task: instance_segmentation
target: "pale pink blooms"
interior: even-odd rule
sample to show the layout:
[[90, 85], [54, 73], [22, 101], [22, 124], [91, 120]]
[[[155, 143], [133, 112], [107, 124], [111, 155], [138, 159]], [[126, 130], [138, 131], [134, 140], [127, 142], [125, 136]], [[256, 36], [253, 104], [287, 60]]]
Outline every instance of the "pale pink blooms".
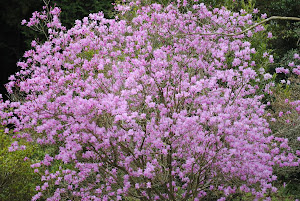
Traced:
[[284, 67], [280, 67], [275, 69], [276, 71], [276, 73], [281, 73], [288, 74], [289, 73], [289, 69], [285, 69]]
[[253, 8], [253, 13], [255, 14], [259, 13], [259, 11], [256, 7], [254, 10]]
[[269, 57], [269, 61], [270, 63], [274, 63], [274, 60], [273, 55], [270, 55]]
[[273, 76], [269, 73], [265, 73], [267, 74], [264, 74], [264, 79], [267, 80], [271, 79], [272, 77]]
[[270, 32], [268, 32], [268, 36], [266, 37], [271, 38], [272, 38], [272, 33]]
[[265, 13], [263, 14], [261, 14], [261, 18], [264, 19], [268, 18], [267, 17], [267, 14]]

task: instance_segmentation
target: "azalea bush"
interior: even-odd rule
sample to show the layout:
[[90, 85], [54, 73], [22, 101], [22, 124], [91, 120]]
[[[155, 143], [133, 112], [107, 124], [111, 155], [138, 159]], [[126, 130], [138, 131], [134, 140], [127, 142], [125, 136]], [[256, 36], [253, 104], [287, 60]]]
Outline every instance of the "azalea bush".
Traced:
[[[2, 124], [14, 124], [17, 138], [24, 138], [52, 150], [46, 154], [43, 159], [31, 165], [34, 171], [42, 175], [43, 184], [36, 187], [37, 193], [32, 199], [63, 200], [196, 200], [206, 199], [219, 200], [231, 199], [238, 195], [249, 194], [257, 198], [261, 198], [277, 190], [272, 184], [277, 178], [273, 171], [277, 167], [299, 167], [299, 152], [290, 148], [287, 139], [273, 136], [265, 115], [267, 105], [262, 103], [265, 95], [272, 93], [272, 75], [257, 67], [254, 59], [256, 51], [249, 41], [256, 33], [265, 30], [261, 24], [254, 24], [252, 14], [242, 10], [239, 14], [223, 8], [210, 10], [202, 3], [191, 6], [185, 1], [163, 6], [159, 4], [141, 4], [138, 0], [129, 3], [116, 5], [116, 10], [126, 18], [105, 19], [103, 13], [91, 14], [82, 20], [77, 20], [74, 27], [68, 30], [59, 21], [60, 8], [52, 8], [47, 12], [35, 12], [31, 20], [21, 22], [29, 27], [38, 28], [42, 22], [48, 27], [48, 41], [42, 44], [32, 41], [33, 49], [24, 53], [24, 60], [18, 63], [21, 70], [10, 78], [7, 88], [10, 94], [11, 100], [0, 103]], [[294, 102], [292, 109], [299, 113], [299, 102]], [[16, 142], [9, 148], [16, 151], [21, 148]], [[272, 62], [272, 56], [264, 55], [268, 62]]]

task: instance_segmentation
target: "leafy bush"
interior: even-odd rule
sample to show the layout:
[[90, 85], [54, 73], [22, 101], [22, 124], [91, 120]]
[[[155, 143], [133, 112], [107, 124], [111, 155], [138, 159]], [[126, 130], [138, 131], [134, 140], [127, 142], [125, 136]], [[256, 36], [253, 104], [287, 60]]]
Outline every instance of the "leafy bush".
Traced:
[[[209, 11], [204, 4], [189, 6], [184, 4], [162, 6], [158, 4], [142, 5], [137, 1], [115, 7], [119, 12], [129, 18], [105, 20], [103, 13], [91, 14], [81, 21], [77, 20], [75, 26], [68, 30], [62, 26], [58, 17], [61, 9], [55, 7], [48, 13], [37, 13], [29, 22], [23, 21], [27, 26], [37, 27], [42, 19], [48, 22], [49, 40], [42, 44], [32, 41], [34, 49], [26, 52], [24, 61], [17, 63], [22, 70], [10, 78], [7, 88], [11, 94], [18, 93], [13, 102], [1, 102], [1, 113], [4, 123], [16, 124], [15, 132], [19, 132], [19, 137], [32, 140], [53, 150], [31, 166], [46, 173], [42, 177], [44, 183], [36, 189], [40, 191], [32, 199], [65, 200], [126, 200], [197, 200], [202, 199], [223, 200], [246, 194], [261, 198], [277, 190], [271, 183], [277, 179], [273, 171], [276, 167], [299, 166], [299, 158], [291, 152], [286, 139], [272, 136], [265, 114], [266, 105], [261, 102], [265, 94], [270, 94], [272, 75], [254, 67], [252, 56], [256, 53], [249, 40], [250, 34], [239, 34], [243, 29], [253, 25], [252, 15], [245, 12], [235, 13], [223, 8]], [[257, 24], [253, 32], [259, 32], [265, 29]], [[271, 56], [266, 59], [272, 63]]]
[[34, 146], [24, 142], [27, 146], [26, 145], [26, 150], [20, 150], [12, 152], [9, 147], [13, 143], [14, 139], [9, 135], [4, 133], [4, 129], [1, 129], [0, 132], [0, 200], [6, 201], [7, 200], [16, 200], [14, 201], [30, 200], [32, 196], [36, 193], [35, 186], [40, 185], [40, 179], [39, 175], [35, 174], [30, 166], [31, 164], [30, 158], [34, 155], [36, 151]]
[[[273, 32], [274, 38], [270, 40], [268, 44], [268, 48], [273, 49], [274, 58], [276, 62], [280, 61], [283, 56], [289, 51], [293, 49], [299, 49], [300, 45], [299, 41], [300, 33], [300, 23], [296, 21], [291, 21], [275, 21], [271, 23], [269, 29]], [[260, 9], [262, 13], [266, 13], [270, 16], [289, 16], [300, 17], [299, 8], [300, 10], [300, 1], [296, 0], [275, 1], [261, 0], [256, 0], [256, 6]]]
[[[298, 74], [300, 73], [300, 59], [295, 59], [295, 54], [297, 58], [297, 51], [293, 50], [288, 52], [282, 60], [281, 67], [276, 69], [278, 73], [276, 78], [277, 82], [276, 86], [274, 87], [273, 94], [270, 99], [270, 104], [268, 107], [268, 119], [270, 126], [276, 137], [283, 137], [288, 139], [291, 151], [296, 152], [297, 149], [299, 149], [299, 141], [297, 141], [300, 131], [300, 120], [299, 115], [300, 107], [295, 109], [295, 103], [299, 102], [300, 96], [300, 79], [299, 75], [293, 75], [292, 71], [297, 69], [296, 66], [298, 66]], [[300, 193], [299, 185], [300, 174], [300, 170], [299, 166], [297, 167], [290, 167], [275, 169], [276, 174], [278, 177], [278, 185], [284, 186], [281, 192], [282, 196], [297, 196], [299, 199]]]

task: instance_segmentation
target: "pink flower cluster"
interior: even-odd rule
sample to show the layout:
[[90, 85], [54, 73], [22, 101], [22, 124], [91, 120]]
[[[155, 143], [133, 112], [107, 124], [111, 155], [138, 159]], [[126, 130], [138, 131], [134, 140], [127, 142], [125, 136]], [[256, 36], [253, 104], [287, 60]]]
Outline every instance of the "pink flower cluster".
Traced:
[[[59, 16], [61, 12], [61, 9], [57, 7], [52, 8], [47, 5], [42, 8], [45, 9], [41, 12], [37, 12], [36, 10], [33, 14], [32, 12], [32, 16], [28, 21], [24, 19], [25, 20], [22, 20], [21, 24], [31, 28], [36, 31], [42, 33], [48, 38], [49, 33], [52, 38], [57, 35], [59, 30], [66, 30], [66, 29], [61, 23], [59, 19]], [[35, 47], [36, 43], [36, 41], [32, 41], [32, 47]]]
[[284, 67], [279, 67], [277, 68], [276, 69], [276, 73], [281, 73], [288, 74], [289, 73], [289, 69], [285, 69]]
[[[282, 67], [276, 68], [276, 73], [280, 73], [289, 74], [290, 72], [290, 71], [296, 75], [299, 76], [300, 74], [300, 65], [297, 65], [294, 63], [297, 62], [297, 64], [300, 59], [299, 54], [294, 54], [294, 58], [293, 56], [295, 62], [289, 62], [291, 63], [289, 63], [287, 68]], [[289, 67], [290, 69], [290, 70], [288, 69]]]
[[[45, 196], [51, 185], [56, 191], [46, 200], [76, 199], [87, 200], [122, 200], [126, 197], [148, 200], [200, 199], [210, 195], [218, 196], [222, 200], [234, 193], [250, 192], [258, 198], [270, 190], [276, 190], [271, 184], [276, 177], [273, 173], [273, 166], [299, 166], [299, 158], [288, 152], [287, 140], [272, 136], [266, 120], [263, 116], [265, 112], [262, 97], [250, 83], [257, 78], [258, 74], [251, 66], [251, 56], [255, 51], [244, 34], [231, 37], [209, 33], [240, 33], [242, 25], [253, 19], [251, 15], [241, 15], [222, 8], [209, 11], [204, 4], [194, 5], [192, 10], [182, 13], [174, 4], [164, 7], [158, 4], [142, 6], [137, 2], [128, 6], [118, 6], [119, 11], [131, 12], [133, 6], [136, 10], [135, 17], [131, 20], [105, 19], [102, 13], [92, 14], [82, 20], [77, 20], [74, 27], [67, 31], [59, 30], [43, 44], [35, 44], [33, 49], [24, 53], [24, 61], [17, 63], [21, 69], [6, 86], [11, 95], [16, 92], [24, 96], [15, 101], [0, 102], [0, 114], [4, 124], [13, 123], [18, 136], [32, 140], [42, 145], [55, 147], [56, 151], [52, 155], [46, 154], [44, 160], [32, 165], [35, 169], [46, 170], [42, 178], [44, 185], [37, 188], [38, 192], [33, 201]], [[48, 168], [59, 161], [64, 163], [58, 171], [49, 173]], [[54, 19], [52, 26], [59, 27]], [[53, 15], [60, 13], [54, 10]]]

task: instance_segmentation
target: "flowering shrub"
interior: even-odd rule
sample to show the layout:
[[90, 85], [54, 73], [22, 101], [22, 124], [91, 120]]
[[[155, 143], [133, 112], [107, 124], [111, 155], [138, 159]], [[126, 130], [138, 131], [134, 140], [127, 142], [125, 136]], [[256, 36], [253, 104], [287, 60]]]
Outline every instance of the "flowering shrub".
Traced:
[[[295, 50], [288, 52], [287, 56], [282, 60], [281, 67], [276, 68], [275, 70], [277, 73], [276, 79], [278, 81], [272, 91], [274, 92], [270, 99], [268, 103], [266, 115], [269, 125], [273, 132], [273, 135], [277, 137], [283, 137], [288, 139], [291, 150], [298, 152], [299, 146], [300, 120], [299, 116], [300, 108], [299, 100], [300, 98], [300, 78], [299, 73], [300, 65], [300, 60], [299, 53], [298, 55]], [[295, 198], [299, 197], [299, 188], [298, 181], [300, 173], [300, 168], [298, 165], [297, 167], [275, 168], [274, 171], [278, 178], [277, 184], [279, 181], [283, 186], [284, 191], [286, 195], [294, 194]]]
[[[36, 172], [46, 173], [42, 176], [43, 185], [36, 188], [39, 192], [32, 199], [46, 198], [50, 200], [70, 199], [93, 200], [117, 200], [128, 199], [153, 200], [198, 200], [204, 198], [224, 200], [236, 194], [250, 193], [259, 198], [269, 191], [276, 192], [271, 182], [277, 179], [273, 172], [273, 168], [279, 166], [299, 166], [299, 157], [289, 152], [288, 140], [272, 136], [267, 121], [264, 117], [265, 107], [261, 100], [263, 96], [256, 84], [260, 75], [262, 82], [267, 82], [269, 75], [254, 70], [251, 58], [255, 51], [245, 34], [235, 34], [242, 32], [242, 27], [253, 26], [252, 15], [245, 13], [233, 13], [223, 8], [210, 11], [203, 4], [195, 5], [185, 13], [178, 10], [185, 4], [163, 6], [156, 4], [141, 6], [138, 1], [115, 7], [123, 14], [130, 12], [131, 20], [105, 19], [102, 13], [92, 14], [81, 21], [77, 20], [73, 28], [66, 30], [61, 25], [58, 17], [60, 10], [56, 7], [49, 12], [54, 20], [47, 24], [50, 39], [43, 44], [32, 43], [33, 49], [24, 53], [25, 61], [17, 63], [22, 70], [11, 77], [7, 87], [10, 94], [17, 94], [13, 100], [0, 103], [3, 124], [14, 124], [17, 137], [34, 141], [44, 146], [54, 147], [56, 151], [45, 155], [43, 160], [32, 165]], [[30, 26], [36, 26], [46, 15], [36, 13], [30, 22], [22, 22]], [[57, 170], [53, 171], [50, 167], [58, 161], [65, 163]], [[254, 32], [263, 31], [263, 25], [255, 26]], [[19, 150], [19, 146], [15, 143], [13, 149]], [[55, 192], [48, 190], [54, 187]]]

